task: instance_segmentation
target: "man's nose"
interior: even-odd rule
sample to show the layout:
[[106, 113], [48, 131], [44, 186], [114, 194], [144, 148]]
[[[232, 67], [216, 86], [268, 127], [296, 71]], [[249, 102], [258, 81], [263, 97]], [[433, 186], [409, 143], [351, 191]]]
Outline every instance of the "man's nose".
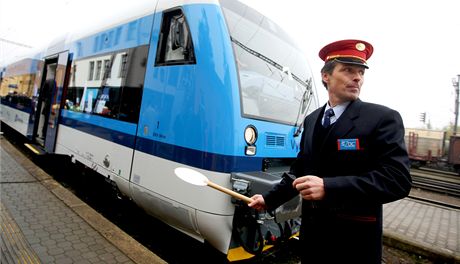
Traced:
[[357, 72], [353, 74], [353, 80], [356, 81], [361, 81], [363, 78], [362, 74], [361, 74], [358, 72]]

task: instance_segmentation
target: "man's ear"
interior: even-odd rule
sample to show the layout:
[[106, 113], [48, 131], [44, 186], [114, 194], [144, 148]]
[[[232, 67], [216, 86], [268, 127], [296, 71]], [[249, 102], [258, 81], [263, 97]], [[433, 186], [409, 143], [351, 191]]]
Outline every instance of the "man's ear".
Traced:
[[326, 83], [327, 85], [329, 81], [329, 74], [325, 72], [324, 71], [321, 75], [322, 77], [322, 81]]

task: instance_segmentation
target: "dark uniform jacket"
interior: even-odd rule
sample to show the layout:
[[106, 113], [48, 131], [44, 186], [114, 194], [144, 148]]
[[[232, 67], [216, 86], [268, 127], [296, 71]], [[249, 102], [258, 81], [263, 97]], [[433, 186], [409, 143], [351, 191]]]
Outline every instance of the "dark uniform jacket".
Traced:
[[[384, 106], [363, 102], [359, 99], [350, 103], [338, 120], [328, 130], [322, 127], [321, 120], [325, 107], [320, 108], [306, 117], [301, 142], [300, 151], [296, 160], [292, 165], [289, 173], [297, 177], [313, 175], [323, 178], [325, 190], [325, 199], [313, 202], [304, 200], [302, 205], [301, 250], [302, 263], [381, 263], [382, 233], [382, 204], [400, 199], [408, 195], [411, 187], [411, 179], [409, 171], [409, 161], [404, 141], [404, 126], [399, 113]], [[268, 209], [273, 209], [299, 193], [292, 186], [291, 177], [283, 177], [282, 182], [264, 196]]]

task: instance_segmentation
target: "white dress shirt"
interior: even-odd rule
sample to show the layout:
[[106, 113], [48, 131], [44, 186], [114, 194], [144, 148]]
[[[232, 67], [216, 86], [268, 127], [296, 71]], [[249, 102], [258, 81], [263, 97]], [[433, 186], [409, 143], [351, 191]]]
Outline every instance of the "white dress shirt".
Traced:
[[[340, 104], [333, 107], [332, 108], [334, 112], [334, 117], [333, 115], [330, 119], [330, 123], [331, 125], [334, 124], [343, 113], [347, 107], [350, 103], [351, 102], [346, 102], [341, 104]], [[331, 108], [328, 102], [327, 104], [324, 112]], [[324, 123], [324, 114], [323, 112], [322, 123], [323, 125]]]

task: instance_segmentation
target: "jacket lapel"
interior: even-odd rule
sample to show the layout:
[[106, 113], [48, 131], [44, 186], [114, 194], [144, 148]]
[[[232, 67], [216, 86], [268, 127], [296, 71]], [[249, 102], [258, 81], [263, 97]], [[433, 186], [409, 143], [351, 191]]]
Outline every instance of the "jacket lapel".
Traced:
[[321, 114], [319, 113], [323, 113], [326, 105], [325, 104], [322, 108], [318, 108], [308, 117], [312, 119], [308, 122], [304, 122], [309, 124], [309, 126], [305, 128], [304, 127], [305, 139], [304, 145], [306, 149], [303, 151], [307, 151], [307, 153], [312, 153], [313, 147], [312, 143], [315, 139], [314, 136], [314, 132], [315, 126], [320, 118], [322, 118]]

